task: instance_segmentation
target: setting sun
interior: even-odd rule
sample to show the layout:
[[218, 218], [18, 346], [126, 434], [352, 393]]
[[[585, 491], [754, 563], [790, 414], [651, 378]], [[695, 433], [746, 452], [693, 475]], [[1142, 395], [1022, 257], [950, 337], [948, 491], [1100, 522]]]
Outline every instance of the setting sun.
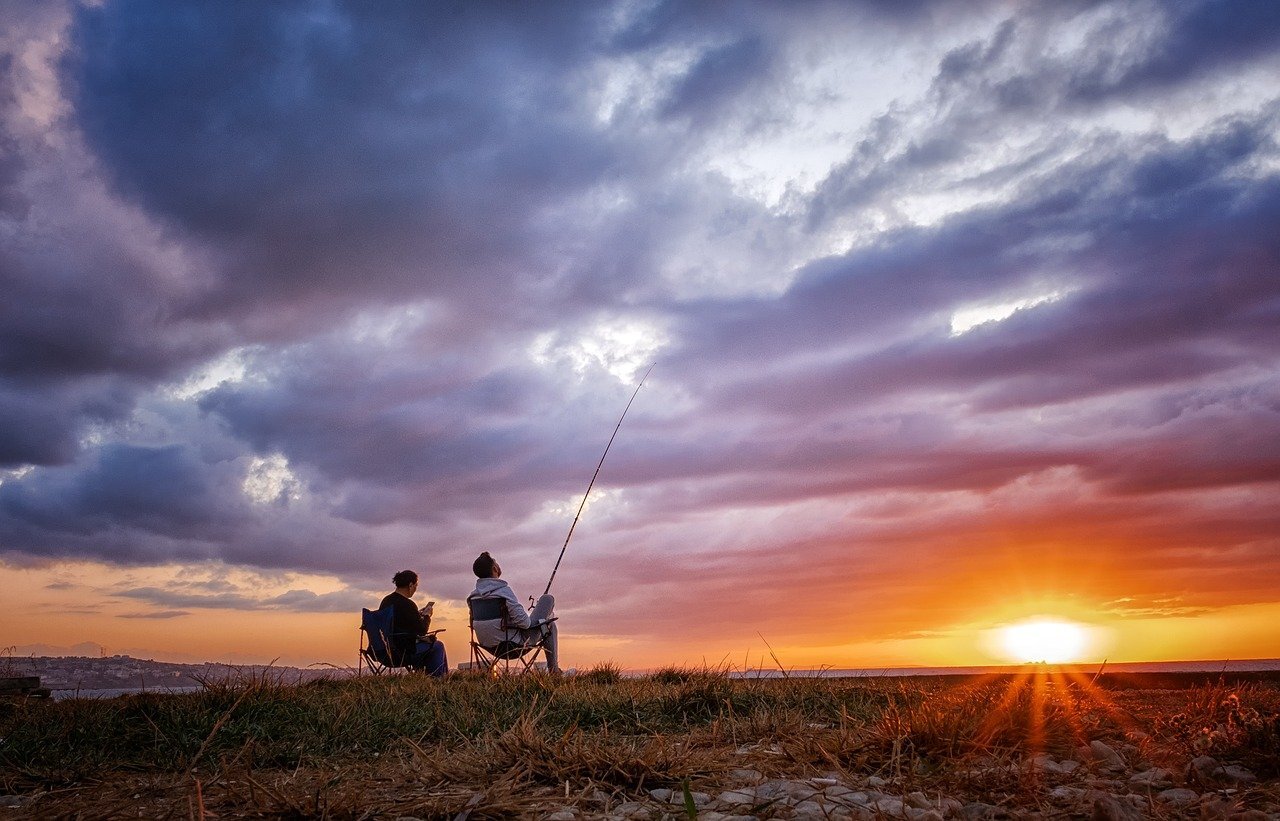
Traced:
[[1082, 625], [1058, 619], [1036, 618], [1007, 626], [1001, 630], [1001, 641], [1004, 651], [1011, 660], [1022, 662], [1064, 663], [1079, 660], [1086, 644], [1086, 630]]

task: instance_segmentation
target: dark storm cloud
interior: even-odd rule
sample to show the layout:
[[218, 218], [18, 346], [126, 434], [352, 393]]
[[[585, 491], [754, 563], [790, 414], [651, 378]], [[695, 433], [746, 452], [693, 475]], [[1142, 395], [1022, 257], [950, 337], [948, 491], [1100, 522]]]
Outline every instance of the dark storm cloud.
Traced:
[[[1254, 124], [1246, 141], [1233, 126], [1220, 137], [1232, 150], [1221, 152], [1212, 138], [1191, 146], [1162, 146], [1140, 154], [1132, 170], [1113, 180], [1116, 158], [1107, 156], [1098, 167], [1066, 167], [1058, 180], [1042, 180], [1037, 198], [950, 221], [944, 228], [831, 262], [777, 301], [699, 312], [688, 359], [699, 361], [719, 350], [744, 358], [859, 340], [870, 343], [907, 318], [941, 311], [1061, 265], [1083, 267], [1082, 291], [954, 338], [940, 321], [936, 331], [851, 356], [846, 362], [792, 374], [771, 368], [727, 391], [724, 402], [738, 407], [756, 391], [760, 405], [782, 413], [878, 400], [898, 392], [945, 389], [972, 393], [981, 408], [1052, 403], [1224, 371], [1280, 352], [1275, 298], [1280, 295], [1280, 243], [1262, 227], [1280, 221], [1280, 179], [1222, 181], [1241, 160], [1253, 155], [1273, 119]], [[1031, 259], [1020, 248], [1024, 237], [1089, 235], [1088, 249], [1043, 250]], [[1235, 152], [1241, 141], [1253, 146], [1247, 154]]]
[[717, 110], [732, 96], [742, 92], [754, 78], [768, 68], [768, 54], [762, 41], [754, 36], [705, 52], [680, 80], [667, 99], [664, 108], [666, 114], [676, 116], [691, 116], [697, 119], [714, 116]]
[[[629, 391], [592, 350], [595, 326], [635, 318], [660, 329], [656, 368], [597, 487], [605, 492], [583, 560], [600, 587], [579, 586], [583, 622], [607, 633], [607, 601], [669, 586], [687, 605], [761, 588], [781, 607], [813, 583], [813, 569], [858, 557], [867, 569], [853, 591], [869, 604], [877, 584], [923, 598], [952, 576], [995, 564], [1008, 544], [1098, 544], [1098, 557], [1146, 572], [1136, 591], [1096, 589], [1158, 608], [1197, 567], [1213, 569], [1217, 587], [1181, 608], [1216, 607], [1277, 570], [1257, 546], [1272, 546], [1280, 435], [1274, 371], [1280, 358], [1280, 183], [1275, 176], [1277, 99], [1205, 115], [1178, 134], [1159, 126], [1164, 112], [1212, 86], [1218, 106], [1236, 72], [1266, 67], [1278, 35], [1274, 3], [1118, 3], [949, 7], [921, 3], [799, 4], [782, 13], [757, 4], [543, 5], [204, 5], [127, 1], [76, 10], [64, 31], [31, 11], [32, 39], [67, 43], [53, 84], [32, 73], [39, 57], [6, 45], [0, 146], [0, 466], [36, 468], [0, 476], [0, 551], [134, 563], [205, 560], [378, 576], [370, 565], [431, 565], [436, 581], [466, 588], [464, 553], [499, 545], [531, 568], [564, 532], [549, 508], [579, 494]], [[855, 44], [866, 62], [932, 54], [900, 70], [920, 79], [915, 96], [849, 115], [838, 146], [812, 190], [778, 158], [778, 201], [767, 202], [711, 161], [749, 165], [732, 147], [788, 132], [800, 106], [850, 89], [807, 88], [800, 73]], [[351, 610], [363, 593], [252, 593], [218, 580], [172, 588], [133, 586], [117, 594], [174, 614], [200, 608]], [[956, 309], [1046, 296], [1054, 298], [955, 336], [948, 325]], [[228, 352], [242, 365], [182, 393], [174, 383]], [[908, 579], [904, 555], [937, 563], [939, 580]], [[1149, 117], [1117, 126], [1101, 117], [1116, 100]], [[808, 505], [817, 509], [799, 532], [773, 525]], [[250, 498], [252, 481], [281, 484], [274, 499]], [[695, 566], [715, 571], [704, 584], [677, 589]], [[818, 581], [823, 596], [849, 593], [835, 577]], [[906, 619], [906, 598], [883, 609]]]
[[232, 249], [236, 256], [213, 299], [251, 304], [320, 295], [337, 285], [380, 296], [457, 291], [475, 277], [509, 285], [528, 259], [539, 213], [557, 199], [589, 185], [619, 160], [611, 137], [592, 128], [572, 66], [598, 38], [593, 7], [537, 7], [516, 20], [499, 7], [465, 3], [449, 9], [400, 3], [371, 13], [340, 5], [322, 12], [299, 5], [225, 8], [130, 1], [80, 13], [77, 55], [69, 70], [86, 134], [113, 170], [119, 188], [183, 227]]
[[0, 44], [0, 168], [0, 380], [0, 467], [67, 463], [74, 458], [87, 426], [118, 423], [131, 413], [137, 393], [213, 354], [227, 341], [217, 328], [174, 318], [198, 287], [183, 271], [183, 254], [130, 211], [104, 199], [75, 137], [69, 133], [40, 58], [40, 44], [66, 11], [55, 4], [6, 5], [6, 32]]
[[[366, 592], [347, 589], [320, 594], [304, 589], [294, 589], [272, 596], [257, 596], [246, 593], [201, 594], [196, 592], [150, 587], [140, 587], [114, 591], [113, 596], [144, 601], [158, 606], [170, 608], [209, 608], [243, 610], [275, 610], [297, 612], [353, 612], [370, 603]], [[149, 616], [156, 619], [162, 616]]]
[[41, 471], [24, 482], [6, 482], [0, 486], [0, 518], [4, 525], [4, 543], [13, 547], [29, 541], [28, 549], [61, 535], [76, 537], [123, 528], [159, 534], [184, 541], [224, 538], [235, 531], [237, 523], [229, 508], [211, 503], [211, 497], [219, 494], [218, 478], [183, 445], [147, 448], [114, 443], [101, 449], [95, 462], [80, 470]]
[[1280, 7], [1268, 0], [1214, 0], [1192, 3], [1165, 0], [1157, 5], [1164, 16], [1158, 35], [1149, 47], [1136, 53], [1124, 47], [1128, 38], [1118, 25], [1113, 27], [1115, 34], [1112, 42], [1104, 42], [1091, 62], [1077, 72], [1068, 82], [1072, 96], [1086, 100], [1166, 86], [1216, 70], [1247, 63], [1258, 57], [1273, 57], [1280, 42]]

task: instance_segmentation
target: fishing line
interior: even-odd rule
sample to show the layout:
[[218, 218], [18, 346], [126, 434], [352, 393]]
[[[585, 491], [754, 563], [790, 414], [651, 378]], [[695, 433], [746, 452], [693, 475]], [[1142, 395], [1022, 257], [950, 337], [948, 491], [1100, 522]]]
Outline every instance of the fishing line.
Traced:
[[548, 594], [564, 555], [597, 477], [624, 419], [632, 404], [656, 363], [649, 366], [649, 368], [631, 396], [605, 448], [574, 518], [556, 562], [543, 595]]

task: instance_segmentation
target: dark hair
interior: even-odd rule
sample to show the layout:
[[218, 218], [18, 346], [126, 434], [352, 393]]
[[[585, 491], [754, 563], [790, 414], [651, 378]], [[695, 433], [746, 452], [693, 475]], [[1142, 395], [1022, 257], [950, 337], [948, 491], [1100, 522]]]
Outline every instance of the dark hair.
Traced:
[[408, 587], [418, 581], [418, 575], [413, 570], [403, 570], [393, 575], [393, 583], [397, 588]]
[[473, 572], [479, 578], [488, 578], [492, 577], [494, 567], [496, 563], [488, 552], [484, 552], [473, 562]]

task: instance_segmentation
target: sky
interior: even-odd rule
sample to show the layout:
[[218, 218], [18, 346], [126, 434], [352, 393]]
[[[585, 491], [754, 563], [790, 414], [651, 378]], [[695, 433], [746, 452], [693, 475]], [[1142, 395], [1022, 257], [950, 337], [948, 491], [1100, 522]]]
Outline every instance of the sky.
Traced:
[[604, 446], [641, 375], [655, 365], [614, 442], [555, 581], [565, 666], [677, 664], [863, 667], [998, 662], [1001, 627], [1040, 615], [1080, 623], [1090, 638], [1082, 659], [1122, 661], [1280, 657], [1280, 5], [1268, 0], [925, 2], [244, 3], [4, 1], [0, 29], [0, 590], [0, 645], [19, 655], [82, 646], [161, 659], [354, 664], [359, 608], [375, 606], [398, 569], [416, 569], [453, 661], [465, 660], [472, 559], [489, 550], [520, 597], [541, 593]]

